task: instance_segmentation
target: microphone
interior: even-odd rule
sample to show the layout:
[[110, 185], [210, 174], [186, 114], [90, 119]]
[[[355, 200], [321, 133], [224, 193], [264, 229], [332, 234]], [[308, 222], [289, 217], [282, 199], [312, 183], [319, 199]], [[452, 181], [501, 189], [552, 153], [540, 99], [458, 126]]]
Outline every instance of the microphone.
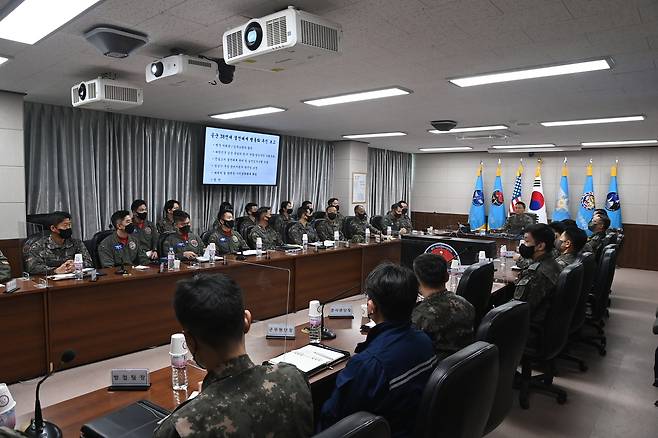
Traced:
[[[51, 363], [50, 371], [37, 383], [36, 392], [34, 416], [29, 427], [24, 431], [28, 436], [36, 438], [62, 438], [62, 432], [60, 428], [53, 423], [43, 420], [43, 416], [39, 398], [40, 388], [43, 382], [54, 373], [54, 369]], [[74, 361], [76, 354], [73, 350], [65, 350], [62, 354], [58, 368], [65, 364]]]
[[336, 334], [332, 331], [324, 326], [324, 306], [328, 303], [336, 300], [342, 297], [347, 293], [351, 293], [355, 290], [361, 289], [359, 285], [343, 291], [338, 294], [330, 299], [325, 301], [320, 304], [321, 324], [321, 340], [330, 340], [336, 338]]

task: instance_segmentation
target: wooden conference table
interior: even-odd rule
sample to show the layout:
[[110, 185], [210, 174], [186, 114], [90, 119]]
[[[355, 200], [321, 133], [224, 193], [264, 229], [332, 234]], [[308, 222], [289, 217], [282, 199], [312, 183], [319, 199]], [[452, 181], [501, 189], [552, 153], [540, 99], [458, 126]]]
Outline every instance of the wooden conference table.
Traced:
[[3, 359], [0, 363], [0, 381], [11, 383], [44, 375], [52, 362], [56, 367], [62, 353], [69, 349], [76, 351], [75, 366], [85, 364], [168, 343], [171, 334], [181, 331], [175, 318], [172, 303], [176, 281], [201, 272], [220, 272], [231, 276], [243, 289], [246, 308], [251, 310], [255, 319], [264, 319], [306, 308], [310, 300], [317, 299], [324, 302], [359, 293], [369, 272], [382, 261], [400, 262], [401, 247], [399, 239], [390, 242], [354, 245], [348, 247], [292, 254], [273, 252], [270, 258], [247, 257], [247, 261], [239, 261], [233, 256], [227, 257], [227, 266], [218, 261], [213, 267], [206, 263], [196, 266], [182, 265], [179, 271], [159, 273], [157, 267], [142, 271], [131, 269], [128, 276], [115, 273], [115, 269], [104, 269], [106, 275], [93, 282], [87, 280], [49, 281], [47, 287], [39, 289], [34, 281], [23, 281], [20, 290], [12, 294], [0, 294], [0, 329], [11, 341], [3, 344]]

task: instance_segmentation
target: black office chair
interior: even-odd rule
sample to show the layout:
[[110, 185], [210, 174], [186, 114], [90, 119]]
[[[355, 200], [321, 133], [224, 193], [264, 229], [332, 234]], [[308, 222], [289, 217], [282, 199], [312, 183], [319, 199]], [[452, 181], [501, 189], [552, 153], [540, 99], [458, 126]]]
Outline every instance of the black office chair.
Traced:
[[51, 230], [44, 230], [37, 232], [27, 237], [23, 243], [24, 251], [26, 253], [32, 245], [42, 238], [51, 234]]
[[381, 215], [371, 216], [370, 223], [371, 225], [382, 232], [386, 232], [386, 227], [384, 219], [385, 218]]
[[[568, 342], [569, 330], [582, 287], [583, 267], [581, 263], [577, 262], [568, 266], [561, 272], [553, 295], [549, 297], [549, 308], [545, 319], [541, 325], [531, 324], [529, 336], [521, 362], [522, 371], [518, 381], [520, 388], [519, 399], [522, 409], [529, 409], [529, 393], [531, 389], [537, 391], [556, 395], [558, 404], [566, 403], [567, 393], [563, 390], [553, 385], [554, 371], [554, 360]], [[532, 369], [535, 364], [546, 370], [543, 374], [532, 376]]]
[[[249, 225], [243, 226], [243, 231], [244, 232], [240, 233], [246, 242], [251, 246], [250, 242], [251, 242], [250, 238], [250, 234], [252, 230], [257, 226], [255, 225], [251, 224]], [[253, 248], [255, 248], [255, 242], [253, 242]]]
[[[658, 387], [658, 346], [655, 351], [654, 370], [654, 382], [653, 386]], [[656, 318], [653, 325], [653, 334], [658, 335], [658, 308], [656, 311]], [[658, 401], [656, 401], [654, 406], [658, 406]]]
[[284, 233], [283, 240], [285, 244], [293, 244], [292, 240], [289, 235], [291, 228], [298, 222], [296, 221], [289, 221], [284, 228]]
[[529, 303], [513, 300], [489, 311], [483, 319], [476, 333], [476, 340], [494, 344], [498, 348], [499, 364], [499, 373], [494, 400], [484, 433], [487, 434], [495, 429], [505, 418], [511, 409], [513, 402], [513, 390], [515, 373], [522, 357], [528, 334], [530, 319], [530, 308]]
[[162, 258], [166, 258], [167, 257], [169, 248], [165, 248], [164, 245], [165, 241], [167, 237], [173, 234], [175, 234], [175, 231], [170, 231], [163, 233], [159, 234], [157, 247], [158, 251], [158, 255]]
[[214, 231], [215, 230], [211, 229], [203, 232], [200, 237], [204, 244], [205, 245], [207, 246], [209, 242], [209, 239], [211, 235]]
[[318, 434], [314, 435], [314, 438], [389, 438], [391, 435], [389, 426], [387, 422], [384, 418], [364, 411], [359, 411], [344, 418], [332, 426]]
[[463, 297], [472, 304], [475, 310], [474, 330], [477, 330], [483, 317], [490, 309], [490, 300], [494, 274], [494, 266], [492, 262], [484, 262], [471, 265], [466, 269], [461, 278], [457, 289], [456, 294]]
[[354, 238], [353, 233], [350, 232], [348, 225], [352, 220], [354, 220], [355, 216], [347, 216], [343, 219], [342, 226], [342, 231], [346, 239], [350, 240], [353, 236]]
[[421, 438], [447, 437], [452, 438], [482, 438], [492, 406], [499, 372], [498, 349], [494, 344], [478, 341], [449, 356], [441, 361], [430, 377], [422, 396], [418, 412], [414, 437]]
[[235, 230], [238, 230], [238, 233], [241, 229], [242, 225], [247, 218], [246, 216], [241, 216], [235, 219]]
[[101, 265], [98, 251], [98, 247], [102, 241], [109, 236], [115, 231], [111, 230], [102, 230], [94, 234], [94, 235], [90, 241], [90, 245], [91, 249], [90, 254], [96, 268], [101, 268]]

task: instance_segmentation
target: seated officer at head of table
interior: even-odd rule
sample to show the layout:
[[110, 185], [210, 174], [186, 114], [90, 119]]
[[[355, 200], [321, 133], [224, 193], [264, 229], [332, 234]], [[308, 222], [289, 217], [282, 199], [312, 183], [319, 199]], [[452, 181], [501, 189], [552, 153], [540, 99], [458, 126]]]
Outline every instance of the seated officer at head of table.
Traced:
[[7, 259], [2, 252], [1, 250], [0, 253], [0, 282], [7, 280], [11, 278], [11, 268], [9, 263]]
[[204, 252], [204, 246], [202, 240], [195, 233], [191, 232], [191, 223], [189, 214], [181, 210], [176, 210], [173, 215], [174, 225], [177, 232], [168, 234], [162, 245], [163, 251], [168, 251], [169, 248], [173, 248], [176, 258], [183, 260], [195, 260], [197, 256], [202, 256]]
[[134, 229], [133, 236], [137, 238], [140, 248], [144, 250], [144, 252], [149, 252], [151, 260], [158, 260], [158, 254], [157, 249], [159, 241], [159, 234], [154, 224], [147, 219], [148, 215], [148, 210], [146, 202], [140, 199], [136, 199], [131, 205], [132, 217], [132, 222], [135, 226]]
[[105, 238], [98, 246], [98, 254], [101, 266], [104, 268], [129, 265], [148, 265], [150, 261], [145, 249], [139, 245], [139, 240], [133, 234], [135, 229], [130, 212], [126, 210], [119, 210], [114, 213], [111, 218], [111, 222], [115, 230], [115, 232]]
[[516, 235], [520, 235], [524, 233], [525, 229], [530, 226], [534, 223], [533, 219], [525, 213], [526, 207], [525, 203], [521, 202], [517, 202], [514, 207], [515, 213], [509, 216], [503, 227], [503, 232], [510, 234]]
[[348, 220], [345, 225], [345, 232], [352, 242], [365, 242], [365, 230], [370, 229], [371, 234], [380, 234], [381, 231], [369, 224], [365, 208], [361, 205], [356, 205], [354, 209], [355, 216]]
[[171, 199], [167, 200], [163, 208], [163, 217], [157, 221], [157, 231], [161, 234], [168, 232], [176, 231], [174, 224], [173, 213], [181, 209], [180, 203], [177, 200]]
[[418, 282], [412, 271], [408, 268], [388, 263], [377, 266], [367, 277], [366, 286], [368, 315], [376, 324], [369, 332], [365, 341], [357, 345], [354, 355], [338, 375], [335, 388], [331, 396], [322, 407], [319, 427], [325, 429], [350, 414], [360, 411], [367, 411], [384, 417], [389, 422], [393, 437], [409, 437], [413, 434], [418, 406], [426, 383], [438, 361], [430, 338], [423, 332], [411, 326], [411, 317], [418, 291]]
[[419, 290], [424, 299], [416, 305], [412, 314], [412, 322], [416, 328], [420, 329], [429, 335], [432, 340], [435, 351], [439, 357], [443, 358], [465, 347], [473, 342], [475, 313], [474, 307], [464, 298], [448, 290], [445, 285], [449, 278], [448, 265], [444, 258], [439, 255], [427, 253], [419, 255], [413, 262], [413, 269], [419, 283]]
[[338, 230], [340, 242], [345, 240], [342, 230], [342, 221], [338, 217], [338, 212], [335, 206], [329, 205], [326, 209], [326, 219], [316, 222], [315, 226], [319, 241], [334, 240], [334, 232]]
[[66, 212], [54, 212], [50, 217], [50, 234], [39, 239], [28, 247], [24, 247], [25, 270], [32, 275], [47, 274], [59, 274], [72, 273], [74, 269], [74, 260], [75, 254], [82, 254], [85, 269], [94, 267], [92, 258], [81, 240], [72, 237], [72, 228], [71, 215]]
[[556, 243], [559, 256], [555, 259], [562, 269], [576, 261], [587, 240], [587, 237], [584, 231], [577, 227], [567, 227], [562, 233]]
[[242, 292], [237, 284], [227, 276], [220, 274], [202, 274], [178, 282], [174, 299], [175, 316], [182, 326], [188, 348], [198, 365], [209, 371], [202, 383], [202, 389], [197, 397], [181, 404], [154, 432], [154, 438], [217, 437], [262, 437], [283, 438], [308, 437], [312, 434], [313, 406], [309, 384], [305, 376], [294, 366], [283, 363], [276, 365], [255, 365], [246, 353], [245, 334], [249, 331], [252, 319], [249, 311], [244, 308]]
[[256, 244], [257, 238], [261, 238], [263, 250], [273, 250], [278, 246], [283, 245], [283, 241], [280, 235], [273, 227], [268, 224], [272, 216], [270, 207], [260, 207], [256, 213], [257, 225], [252, 228], [247, 240], [249, 245], [252, 249], [256, 249]]
[[216, 249], [216, 254], [220, 255], [225, 254], [233, 254], [240, 251], [248, 250], [249, 247], [242, 236], [238, 232], [233, 229], [234, 225], [233, 215], [232, 211], [224, 211], [219, 219], [218, 224], [220, 228], [219, 230], [214, 230], [210, 235], [208, 239], [208, 243], [215, 243]]
[[297, 214], [299, 220], [291, 226], [288, 233], [289, 243], [298, 245], [302, 245], [303, 241], [303, 235], [306, 234], [308, 239], [308, 243], [312, 243], [318, 240], [316, 231], [311, 223], [313, 217], [312, 208], [308, 207], [299, 207]]

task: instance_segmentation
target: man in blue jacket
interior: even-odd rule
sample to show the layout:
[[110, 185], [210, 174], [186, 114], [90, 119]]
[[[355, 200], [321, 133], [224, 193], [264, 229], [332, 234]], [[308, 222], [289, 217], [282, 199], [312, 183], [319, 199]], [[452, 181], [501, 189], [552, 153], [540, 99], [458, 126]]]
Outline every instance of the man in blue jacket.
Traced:
[[356, 353], [338, 375], [332, 396], [324, 403], [318, 428], [325, 429], [350, 414], [363, 410], [382, 416], [388, 421], [394, 437], [410, 437], [413, 433], [417, 411], [424, 387], [437, 363], [431, 340], [427, 335], [411, 326], [411, 316], [418, 292], [418, 282], [411, 269], [391, 264], [381, 264], [370, 273], [366, 282], [367, 303], [369, 316], [376, 324], [369, 332], [365, 341], [357, 346]]

